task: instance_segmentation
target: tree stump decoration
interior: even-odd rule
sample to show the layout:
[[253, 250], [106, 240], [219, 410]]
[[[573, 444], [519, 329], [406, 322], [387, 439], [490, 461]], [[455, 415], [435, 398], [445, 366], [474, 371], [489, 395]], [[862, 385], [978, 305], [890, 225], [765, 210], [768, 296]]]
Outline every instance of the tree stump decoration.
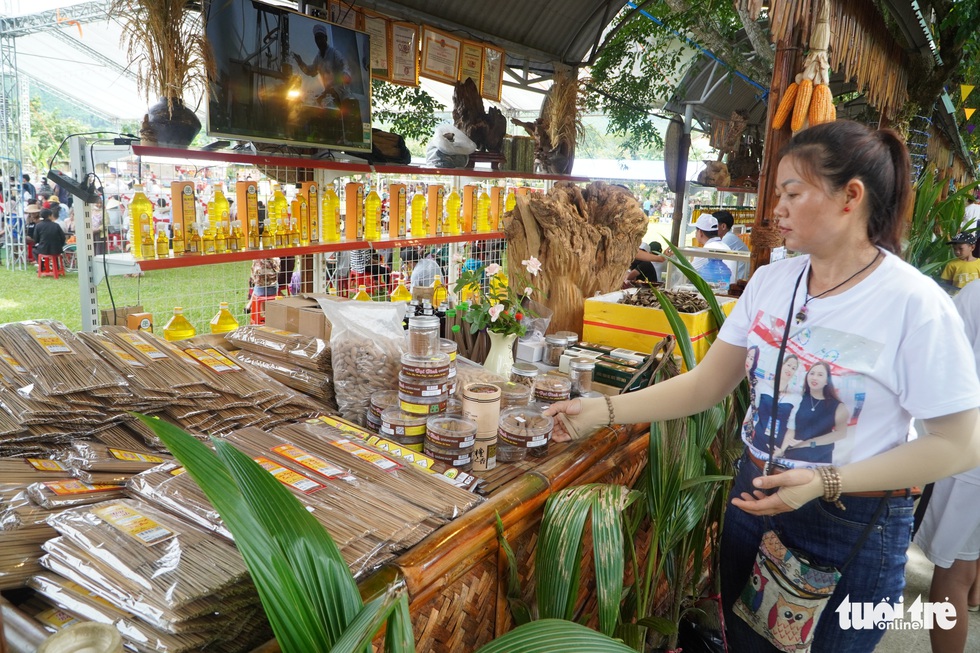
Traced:
[[467, 78], [464, 82], [456, 82], [453, 97], [453, 117], [454, 125], [476, 143], [479, 151], [495, 153], [500, 153], [507, 127], [506, 119], [496, 107], [492, 107], [486, 112], [479, 91], [471, 78]]

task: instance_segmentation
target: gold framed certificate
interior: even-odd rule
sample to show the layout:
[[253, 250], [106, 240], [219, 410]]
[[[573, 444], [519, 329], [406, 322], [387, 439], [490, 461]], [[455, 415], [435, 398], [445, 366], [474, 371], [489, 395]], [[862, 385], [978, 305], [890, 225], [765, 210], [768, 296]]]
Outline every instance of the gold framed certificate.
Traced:
[[354, 8], [350, 3], [342, 2], [338, 0], [329, 0], [328, 7], [328, 14], [330, 22], [355, 30], [364, 31], [364, 23], [362, 14], [360, 9]]
[[448, 33], [423, 25], [422, 34], [422, 55], [420, 69], [420, 75], [451, 84], [455, 84], [459, 77], [459, 70], [462, 41]]
[[504, 50], [490, 46], [484, 46], [483, 67], [481, 86], [481, 94], [483, 98], [496, 102], [500, 102], [503, 82], [503, 71], [506, 54]]
[[481, 85], [483, 70], [484, 47], [482, 44], [463, 40], [461, 50], [459, 81], [464, 82], [467, 78], [471, 78], [475, 84], [477, 89], [481, 89]]
[[384, 16], [368, 10], [363, 10], [364, 30], [370, 35], [370, 65], [372, 78], [389, 81], [391, 77], [392, 61], [391, 22]]
[[420, 31], [419, 26], [413, 23], [393, 22], [390, 24], [391, 30], [391, 72], [389, 82], [414, 87], [419, 85], [419, 52]]

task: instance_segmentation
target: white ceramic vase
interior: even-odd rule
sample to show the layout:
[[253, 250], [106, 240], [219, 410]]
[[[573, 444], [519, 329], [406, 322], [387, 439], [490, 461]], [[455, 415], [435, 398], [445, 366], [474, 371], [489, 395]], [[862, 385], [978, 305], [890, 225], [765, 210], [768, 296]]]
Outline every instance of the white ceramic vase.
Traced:
[[490, 371], [506, 379], [509, 379], [514, 360], [513, 355], [514, 343], [518, 334], [502, 334], [487, 330], [491, 345], [487, 357], [484, 363], [484, 367]]

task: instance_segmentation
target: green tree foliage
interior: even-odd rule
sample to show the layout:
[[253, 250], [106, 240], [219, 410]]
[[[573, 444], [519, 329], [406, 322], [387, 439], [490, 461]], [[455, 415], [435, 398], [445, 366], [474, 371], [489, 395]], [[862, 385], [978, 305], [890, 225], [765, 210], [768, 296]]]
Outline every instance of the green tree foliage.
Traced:
[[[31, 136], [23, 142], [23, 146], [26, 162], [39, 171], [46, 173], [48, 164], [64, 138], [70, 134], [92, 131], [94, 127], [74, 117], [64, 117], [59, 109], [50, 111], [45, 110], [39, 98], [32, 97], [30, 103]], [[65, 166], [68, 162], [68, 150], [66, 146], [61, 151], [55, 164]]]
[[372, 85], [374, 107], [373, 118], [376, 122], [386, 126], [407, 139], [416, 139], [424, 145], [432, 134], [436, 125], [442, 121], [434, 114], [447, 110], [445, 106], [438, 102], [427, 92], [421, 88], [396, 85], [378, 80], [373, 80]]

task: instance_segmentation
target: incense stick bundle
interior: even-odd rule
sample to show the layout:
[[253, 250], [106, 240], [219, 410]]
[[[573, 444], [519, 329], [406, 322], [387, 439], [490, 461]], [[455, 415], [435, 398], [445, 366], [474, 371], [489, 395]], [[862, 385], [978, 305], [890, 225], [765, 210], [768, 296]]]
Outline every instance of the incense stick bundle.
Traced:
[[39, 561], [42, 553], [39, 542], [26, 541], [20, 537], [13, 538], [8, 534], [0, 533], [0, 590], [14, 589], [25, 586], [30, 577], [42, 571]]
[[327, 342], [317, 338], [259, 326], [247, 325], [225, 335], [227, 341], [242, 349], [267, 357], [272, 357], [308, 369], [325, 373], [330, 373], [330, 350]]
[[260, 370], [272, 378], [291, 388], [329, 404], [333, 402], [334, 397], [332, 381], [328, 375], [321, 372], [295, 367], [279, 359], [243, 349], [233, 353], [236, 361]]
[[39, 387], [46, 395], [59, 395], [115, 386], [125, 386], [125, 380], [109, 366], [104, 363], [68, 329], [58, 322], [49, 320], [39, 320], [0, 325], [0, 344], [28, 369]]
[[193, 393], [202, 393], [206, 396], [212, 394], [205, 388], [201, 387], [201, 377], [192, 372], [186, 364], [170, 355], [170, 350], [165, 345], [166, 341], [144, 332], [134, 332], [124, 327], [104, 326], [99, 331], [108, 337], [110, 342], [145, 366], [142, 368], [135, 368], [129, 372], [138, 379], [144, 388], [165, 392], [175, 391], [182, 396], [186, 397]]
[[26, 493], [30, 500], [43, 508], [56, 510], [74, 506], [91, 504], [112, 499], [125, 497], [125, 487], [121, 484], [93, 484], [87, 481], [74, 479], [69, 481], [51, 481], [40, 483], [34, 483], [27, 487]]
[[82, 550], [96, 557], [122, 576], [128, 589], [137, 593], [153, 593], [168, 607], [177, 608], [211, 595], [242, 580], [248, 574], [243, 561], [234, 548], [215, 539], [195, 526], [178, 520], [142, 502], [123, 499], [66, 510], [51, 518], [48, 523]]
[[[151, 452], [165, 450], [162, 444], [143, 423], [128, 416], [124, 422], [110, 425], [107, 429], [96, 432], [93, 436], [106, 446], [118, 449], [134, 451], [147, 451]], [[145, 433], [140, 428], [145, 429]]]
[[75, 441], [62, 460], [73, 470], [83, 470], [101, 472], [127, 473], [131, 475], [144, 471], [162, 463], [173, 460], [171, 456], [158, 456], [140, 447], [137, 451], [111, 448], [103, 444], [89, 441]]
[[10, 484], [1, 484], [0, 489], [0, 531], [4, 532], [21, 531], [38, 528], [47, 528], [46, 520], [58, 510], [40, 507], [27, 496], [26, 485]]
[[29, 460], [25, 458], [0, 458], [0, 481], [5, 485], [0, 485], [0, 498], [4, 497], [3, 489], [9, 485], [28, 485], [32, 483], [42, 481], [67, 479], [71, 478], [71, 471], [58, 461], [51, 459], [41, 459]]

